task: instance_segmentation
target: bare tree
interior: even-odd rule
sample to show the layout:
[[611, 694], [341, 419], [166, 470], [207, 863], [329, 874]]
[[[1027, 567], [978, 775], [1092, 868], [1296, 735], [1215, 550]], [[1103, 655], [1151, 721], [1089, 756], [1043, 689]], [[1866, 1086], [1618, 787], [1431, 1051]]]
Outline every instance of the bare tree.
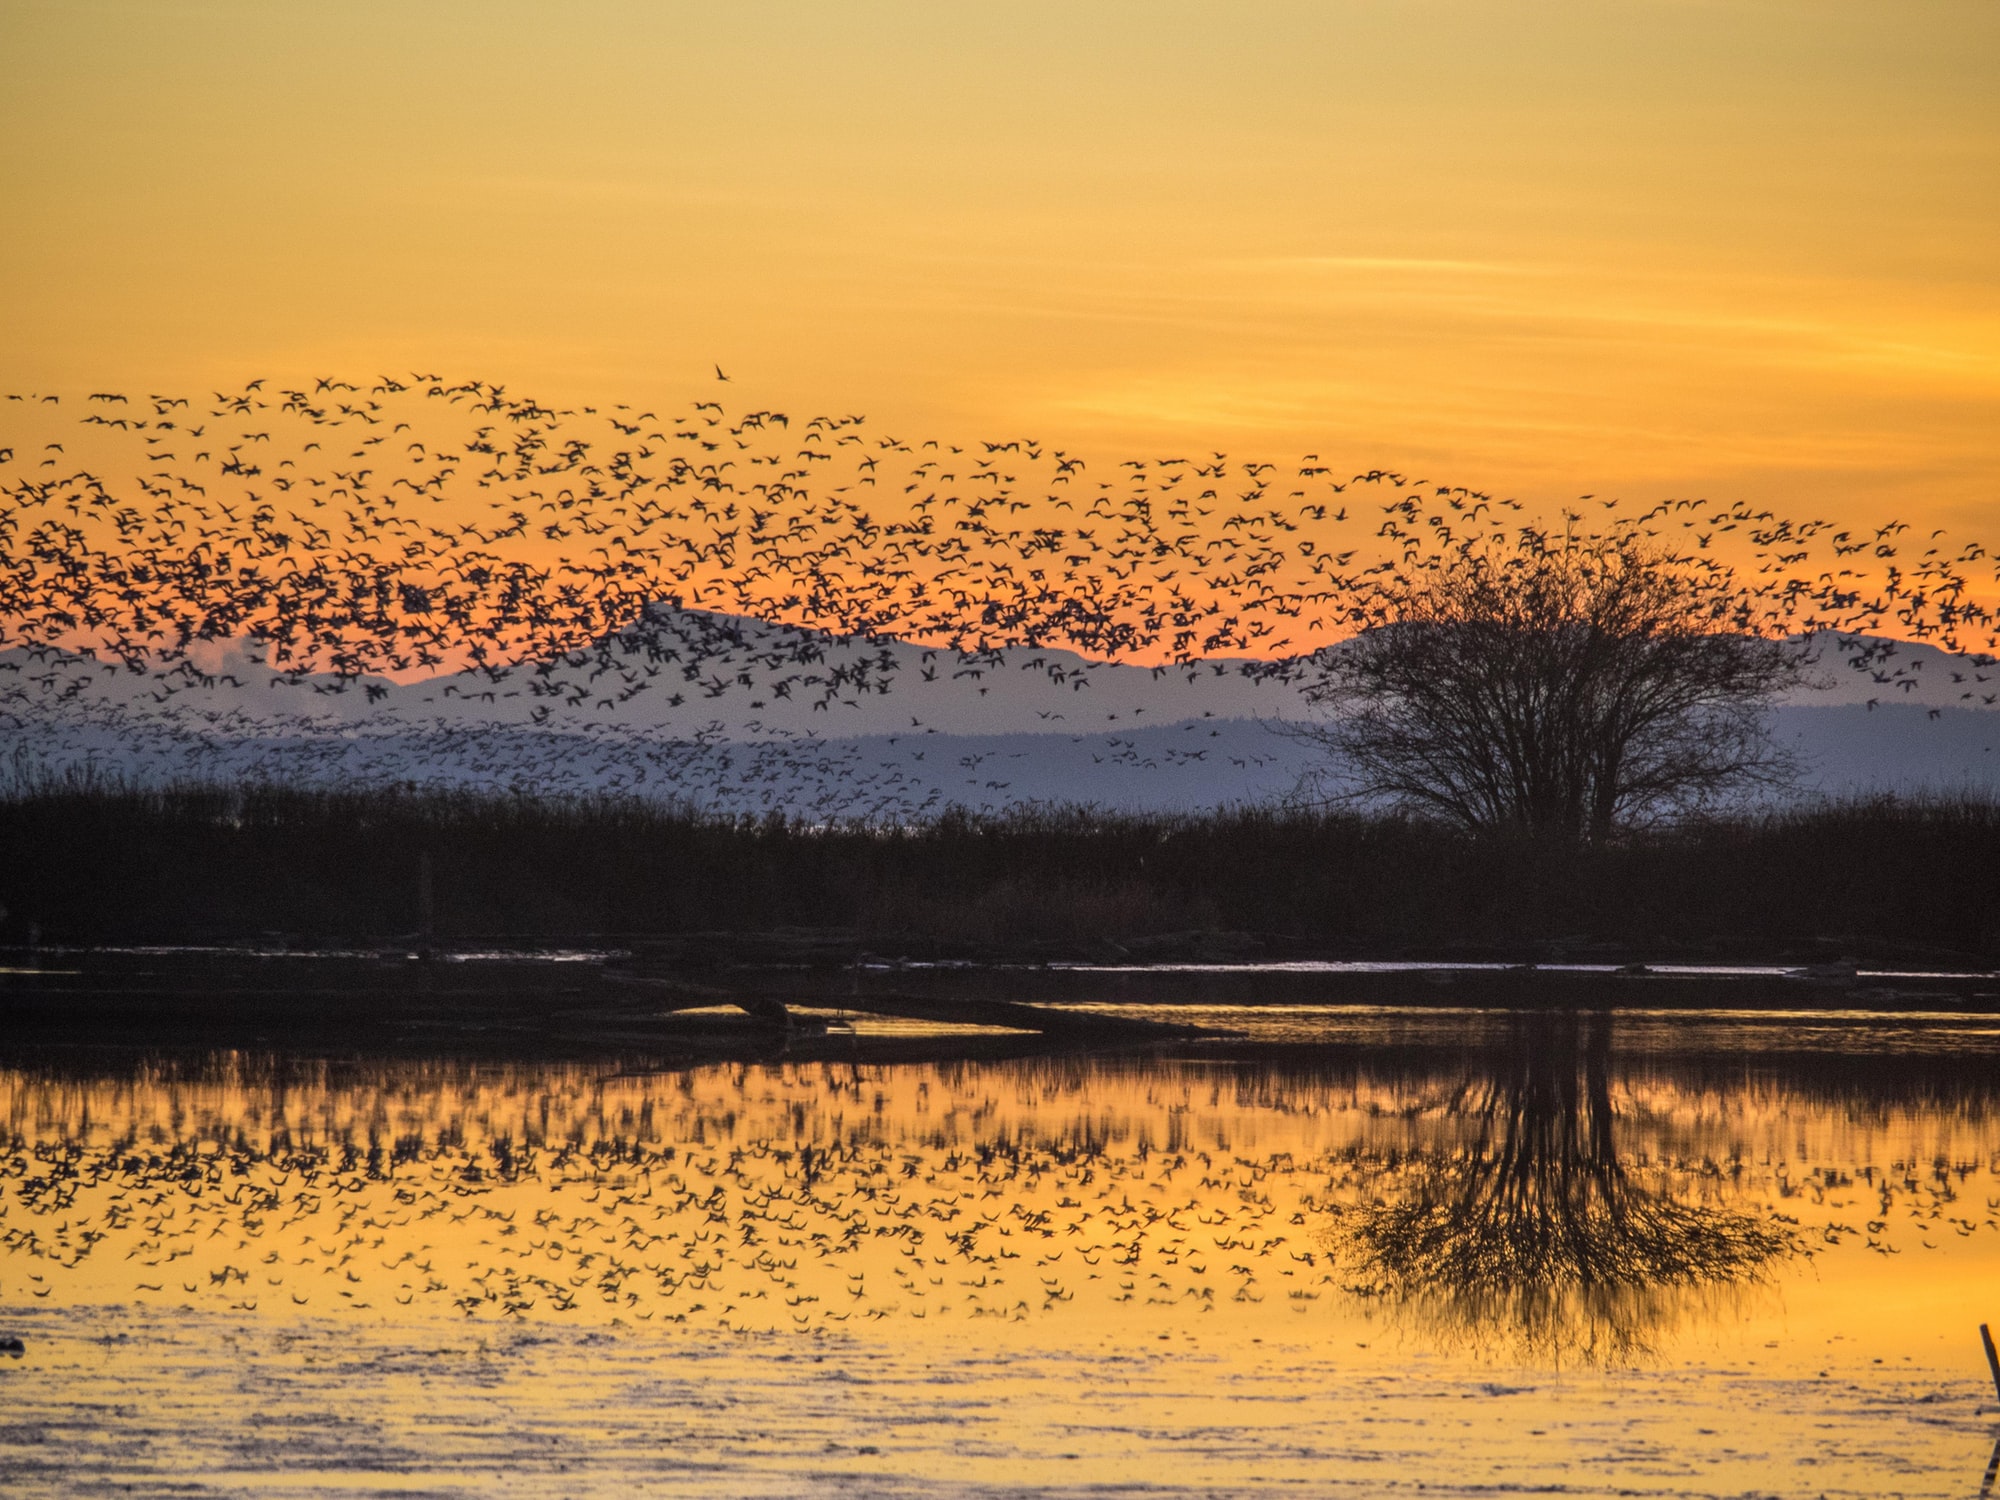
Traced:
[[1767, 736], [1768, 711], [1776, 694], [1800, 678], [1808, 659], [1802, 645], [1753, 634], [1749, 607], [1724, 570], [1677, 560], [1631, 538], [1555, 538], [1529, 531], [1508, 542], [1461, 548], [1419, 561], [1383, 592], [1382, 622], [1325, 654], [1322, 678], [1308, 693], [1329, 715], [1299, 731], [1335, 753], [1329, 779], [1340, 797], [1388, 802], [1476, 829], [1507, 828], [1570, 839], [1600, 839], [1618, 826], [1695, 806], [1746, 786], [1780, 780], [1791, 767]]

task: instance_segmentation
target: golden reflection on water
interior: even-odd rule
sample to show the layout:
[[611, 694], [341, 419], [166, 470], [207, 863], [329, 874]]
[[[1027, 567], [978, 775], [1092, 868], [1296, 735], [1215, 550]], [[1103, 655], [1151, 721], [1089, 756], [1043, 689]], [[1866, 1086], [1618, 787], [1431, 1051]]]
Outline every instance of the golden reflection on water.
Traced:
[[1601, 1028], [1543, 1022], [1480, 1066], [1293, 1068], [1158, 1058], [924, 1064], [728, 1064], [653, 1075], [609, 1074], [588, 1065], [409, 1061], [334, 1066], [224, 1055], [83, 1076], [16, 1067], [0, 1074], [0, 1306], [190, 1308], [268, 1319], [469, 1319], [811, 1334], [889, 1324], [904, 1338], [1008, 1324], [1078, 1346], [1108, 1337], [1336, 1338], [1364, 1346], [1389, 1326], [1421, 1346], [1533, 1364], [1659, 1361], [1697, 1330], [1782, 1328], [1799, 1346], [1862, 1334], [1892, 1358], [1946, 1333], [1932, 1324], [2000, 1282], [2000, 1138], [1982, 1101], [1919, 1094], [1889, 1103], [1767, 1079], [1721, 1086], [1611, 1055]]

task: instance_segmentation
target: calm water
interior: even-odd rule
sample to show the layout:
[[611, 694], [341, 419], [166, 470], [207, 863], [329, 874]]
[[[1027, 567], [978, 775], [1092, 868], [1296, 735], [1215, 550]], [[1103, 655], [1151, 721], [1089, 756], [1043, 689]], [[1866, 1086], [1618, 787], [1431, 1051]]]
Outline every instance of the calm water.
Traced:
[[841, 1061], [732, 1063], [661, 1072], [632, 1057], [593, 1065], [431, 1059], [300, 1063], [244, 1054], [166, 1057], [14, 1056], [0, 1064], [0, 1329], [25, 1339], [26, 1355], [0, 1359], [0, 1469], [15, 1493], [1252, 1493], [1981, 1494], [2000, 1425], [1976, 1325], [2000, 1317], [2000, 1023], [1983, 1019], [1691, 1015], [1591, 1018], [1275, 1008], [1216, 1015], [1246, 1040], [1197, 1052], [886, 1063], [865, 1026]]

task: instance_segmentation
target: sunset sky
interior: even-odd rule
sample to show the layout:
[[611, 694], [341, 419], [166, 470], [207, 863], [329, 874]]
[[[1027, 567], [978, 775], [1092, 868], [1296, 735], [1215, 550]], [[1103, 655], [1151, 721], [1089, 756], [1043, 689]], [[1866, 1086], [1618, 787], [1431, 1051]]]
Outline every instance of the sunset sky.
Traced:
[[1969, 3], [1416, 0], [1235, 4], [282, 4], [0, 0], [0, 389], [220, 389], [249, 379], [421, 370], [484, 377], [558, 401], [685, 402], [728, 370], [735, 402], [868, 415], [878, 432], [969, 438], [1026, 434], [1106, 457], [1213, 449], [1404, 469], [1548, 502], [1588, 490], [1646, 499], [1692, 492], [1864, 519], [1893, 513], [1985, 537], [2000, 489], [2000, 6]]

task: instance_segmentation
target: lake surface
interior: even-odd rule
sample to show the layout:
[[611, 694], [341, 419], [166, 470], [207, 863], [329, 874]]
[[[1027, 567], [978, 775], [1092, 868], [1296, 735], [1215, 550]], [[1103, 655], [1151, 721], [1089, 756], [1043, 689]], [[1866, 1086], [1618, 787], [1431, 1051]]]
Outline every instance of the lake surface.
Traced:
[[642, 1054], [558, 1062], [443, 1056], [290, 1060], [253, 1053], [0, 1052], [0, 1334], [22, 1337], [26, 1354], [0, 1358], [0, 1474], [21, 1494], [1315, 1494], [1976, 1495], [1991, 1487], [2000, 1413], [1976, 1325], [2000, 1322], [2000, 1019], [1957, 1016], [1503, 1013], [1254, 1006], [1201, 1016], [1241, 1039], [1125, 1054], [907, 1055], [912, 1027], [858, 1025], [847, 1056], [657, 1068]]

